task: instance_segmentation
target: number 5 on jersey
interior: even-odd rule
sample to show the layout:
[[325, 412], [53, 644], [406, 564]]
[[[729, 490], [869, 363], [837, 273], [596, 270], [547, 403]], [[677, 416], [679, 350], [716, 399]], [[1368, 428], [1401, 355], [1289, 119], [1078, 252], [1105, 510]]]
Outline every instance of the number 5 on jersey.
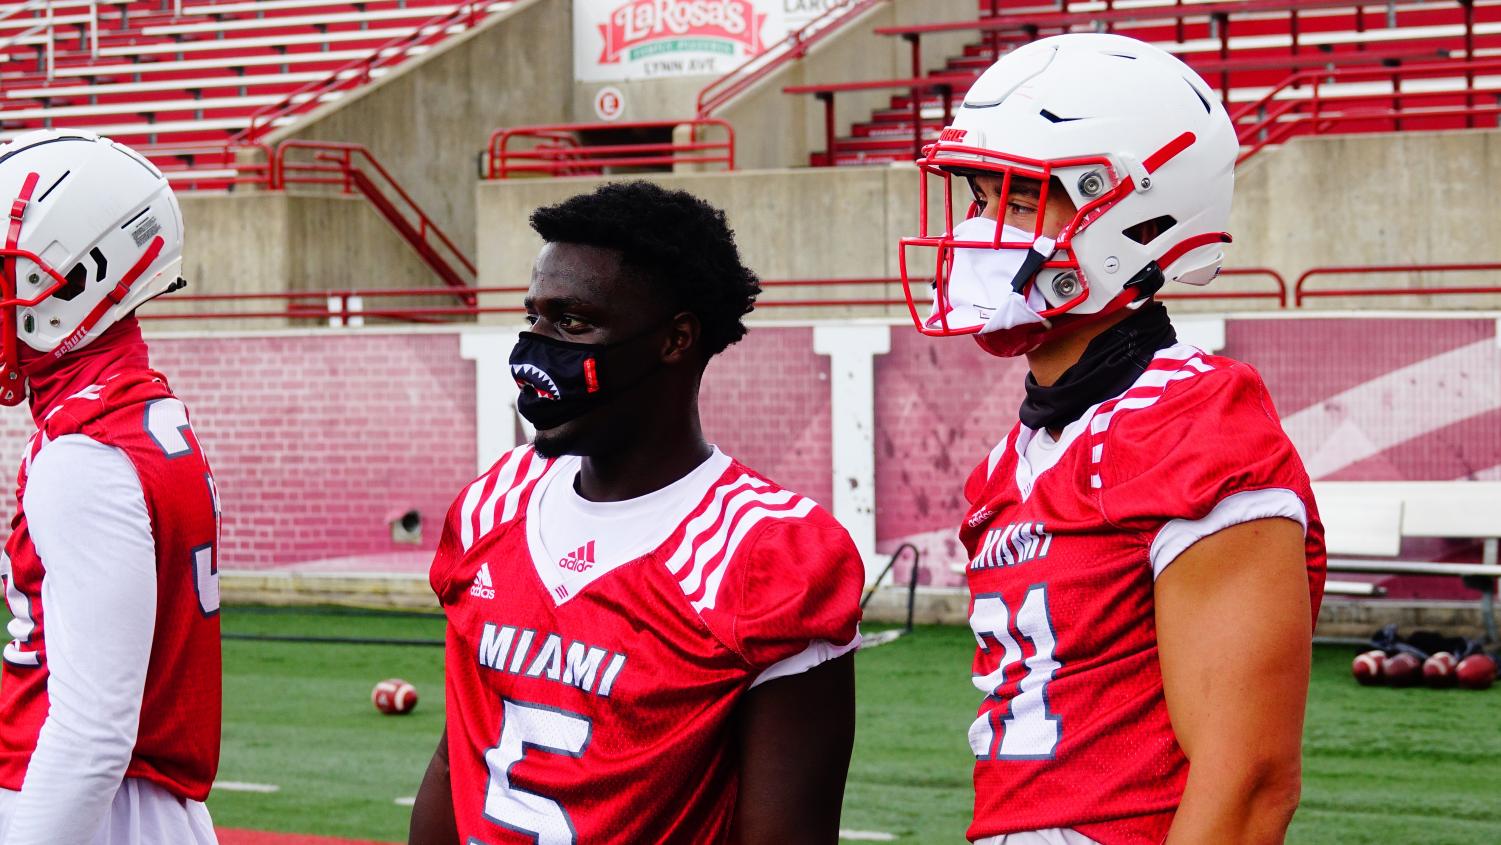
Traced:
[[[1060, 719], [1048, 712], [1047, 687], [1061, 665], [1054, 657], [1056, 641], [1047, 606], [1046, 585], [1035, 585], [1029, 589], [1015, 618], [1016, 630], [1033, 645], [1033, 654], [1023, 660], [1018, 642], [1011, 634], [1011, 613], [999, 594], [980, 595], [975, 598], [969, 623], [981, 650], [990, 655], [997, 646], [1003, 651], [996, 668], [973, 679], [975, 686], [990, 696], [1003, 699], [1003, 706], [981, 713], [969, 729], [970, 745], [978, 760], [1051, 759], [1061, 736]], [[1007, 701], [1001, 696], [1008, 668], [1022, 660], [1026, 670], [1015, 694]], [[997, 727], [1000, 733], [999, 744], [996, 739]]]
[[[193, 454], [193, 441], [188, 439], [191, 429], [184, 404], [176, 398], [164, 398], [147, 403], [145, 414], [145, 429], [167, 458], [174, 459]], [[201, 611], [206, 617], [218, 613], [220, 606], [219, 573], [217, 563], [221, 514], [219, 496], [212, 475], [206, 473], [204, 477], [212, 503], [215, 523], [215, 535], [209, 542], [192, 549], [193, 580]]]
[[504, 703], [503, 724], [499, 743], [484, 754], [490, 773], [483, 815], [497, 825], [532, 836], [538, 845], [574, 845], [577, 841], [577, 832], [569, 816], [560, 803], [548, 797], [513, 786], [510, 779], [511, 769], [522, 761], [529, 750], [578, 758], [583, 755], [590, 742], [592, 727], [588, 719], [563, 710], [505, 699]]

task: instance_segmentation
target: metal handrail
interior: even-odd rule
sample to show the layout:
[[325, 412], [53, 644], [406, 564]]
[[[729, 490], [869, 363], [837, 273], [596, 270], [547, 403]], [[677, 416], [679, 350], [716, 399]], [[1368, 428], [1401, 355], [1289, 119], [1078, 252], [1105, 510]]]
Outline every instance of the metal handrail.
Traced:
[[[427, 215], [417, 203], [365, 146], [351, 143], [310, 141], [294, 139], [283, 142], [277, 146], [271, 159], [270, 181], [272, 190], [284, 190], [290, 184], [337, 184], [343, 193], [352, 193], [356, 190], [364, 191], [363, 165], [379, 176], [394, 193], [405, 203], [407, 212], [416, 216], [416, 234], [424, 245], [433, 246], [427, 237], [430, 232], [468, 271], [470, 278], [463, 283], [465, 301], [472, 299], [472, 284], [478, 270], [472, 260], [464, 254], [435, 221]], [[293, 150], [315, 150], [315, 163], [288, 162], [287, 153]], [[366, 196], [379, 206], [383, 197]]]
[[[694, 118], [683, 120], [647, 121], [603, 124], [599, 123], [553, 124], [497, 129], [489, 137], [486, 149], [486, 164], [482, 175], [487, 179], [504, 179], [516, 173], [536, 173], [558, 176], [598, 173], [608, 167], [670, 166], [680, 164], [724, 164], [727, 170], [735, 170], [735, 132], [729, 122], [715, 118]], [[584, 132], [642, 129], [675, 129], [682, 125], [691, 126], [694, 140], [684, 143], [634, 143], [587, 146], [580, 143], [579, 134]], [[723, 130], [725, 138], [721, 141], [699, 140], [701, 130], [711, 127]], [[512, 149], [511, 141], [527, 139], [544, 142], [528, 148]]]
[[843, 24], [854, 20], [865, 11], [888, 0], [836, 0], [827, 10], [761, 53], [752, 57], [711, 82], [700, 91], [696, 100], [696, 112], [699, 118], [707, 118], [735, 97], [785, 64], [805, 56], [811, 47], [841, 29]]
[[1304, 286], [1312, 278], [1335, 275], [1369, 275], [1399, 273], [1501, 272], [1501, 262], [1468, 263], [1420, 265], [1413, 264], [1403, 265], [1332, 266], [1311, 269], [1299, 276], [1294, 285], [1294, 307], [1302, 307], [1305, 299], [1342, 296], [1359, 297], [1373, 297], [1411, 295], [1501, 294], [1501, 286], [1468, 287], [1339, 289], [1307, 290]]

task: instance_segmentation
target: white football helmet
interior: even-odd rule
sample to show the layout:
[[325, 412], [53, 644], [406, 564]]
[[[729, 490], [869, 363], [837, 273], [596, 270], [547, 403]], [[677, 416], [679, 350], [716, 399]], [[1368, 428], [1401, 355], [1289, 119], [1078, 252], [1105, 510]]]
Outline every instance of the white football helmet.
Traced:
[[6, 233], [0, 260], [0, 404], [15, 405], [24, 399], [19, 343], [59, 357], [87, 344], [152, 297], [181, 287], [183, 225], [179, 206], [167, 179], [152, 163], [130, 148], [94, 134], [69, 130], [40, 130], [19, 136], [0, 147], [0, 209], [9, 201], [9, 219], [0, 223]]
[[[1158, 47], [1124, 36], [1080, 33], [1050, 37], [1020, 47], [1000, 59], [975, 82], [953, 120], [919, 161], [922, 201], [919, 236], [901, 239], [900, 267], [913, 319], [921, 333], [936, 336], [971, 334], [993, 355], [1020, 355], [1091, 314], [1097, 318], [1126, 307], [1138, 307], [1166, 281], [1205, 285], [1219, 274], [1230, 211], [1238, 144], [1234, 127], [1216, 94], [1190, 67]], [[1040, 187], [1039, 206], [1046, 207], [1048, 189], [1065, 191], [1077, 212], [1050, 238], [1044, 236], [1041, 213], [1032, 232], [987, 220], [973, 178], [986, 174], [999, 178], [1002, 222], [1013, 180]], [[932, 284], [932, 312], [919, 314], [927, 285]]]

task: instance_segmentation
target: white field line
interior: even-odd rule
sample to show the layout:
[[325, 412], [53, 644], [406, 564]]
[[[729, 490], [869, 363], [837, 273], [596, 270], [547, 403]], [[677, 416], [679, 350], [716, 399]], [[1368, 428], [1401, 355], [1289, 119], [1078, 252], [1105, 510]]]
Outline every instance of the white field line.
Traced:
[[844, 840], [871, 841], [893, 841], [897, 838], [893, 834], [884, 832], [875, 831], [841, 830], [839, 832], [839, 839]]
[[229, 781], [216, 781], [213, 785], [213, 789], [237, 792], [264, 793], [274, 793], [280, 790], [279, 785]]
[[393, 803], [399, 806], [411, 807], [415, 805], [416, 796], [409, 796], [405, 797], [399, 797], [394, 799]]
[[857, 650], [865, 650], [877, 647], [891, 642], [902, 636], [906, 632], [901, 629], [891, 629], [863, 636], [861, 643]]

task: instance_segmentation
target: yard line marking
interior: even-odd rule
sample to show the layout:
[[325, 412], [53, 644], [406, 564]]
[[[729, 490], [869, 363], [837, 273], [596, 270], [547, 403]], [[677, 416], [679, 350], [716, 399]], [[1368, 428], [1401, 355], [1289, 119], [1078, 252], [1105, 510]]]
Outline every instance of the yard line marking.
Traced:
[[865, 650], [877, 647], [891, 642], [904, 635], [905, 631], [901, 629], [891, 629], [864, 635], [857, 650]]
[[416, 796], [409, 796], [407, 797], [399, 797], [395, 799], [393, 803], [399, 806], [405, 806], [410, 807], [415, 805]]
[[233, 781], [218, 781], [213, 784], [213, 788], [228, 791], [258, 793], [274, 793], [279, 791], [280, 786], [272, 784], [263, 784]]
[[840, 839], [847, 840], [880, 841], [894, 841], [897, 837], [890, 833], [875, 831], [841, 830], [838, 835]]

